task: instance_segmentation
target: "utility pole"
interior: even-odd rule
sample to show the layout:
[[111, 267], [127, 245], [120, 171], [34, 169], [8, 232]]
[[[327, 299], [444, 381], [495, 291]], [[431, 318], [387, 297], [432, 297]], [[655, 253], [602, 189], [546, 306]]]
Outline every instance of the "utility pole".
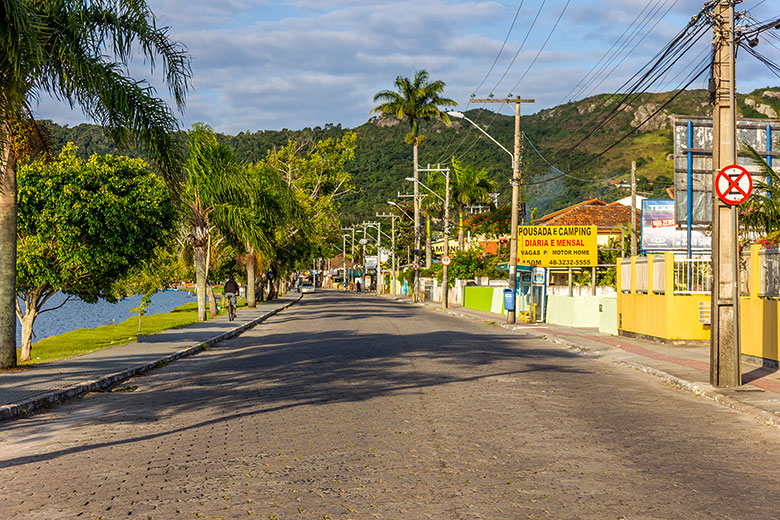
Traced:
[[396, 274], [397, 270], [396, 263], [396, 253], [395, 230], [395, 221], [398, 216], [393, 214], [381, 214], [377, 213], [375, 217], [382, 218], [391, 218], [391, 245], [392, 265], [391, 288], [391, 293], [394, 297], [396, 294]]
[[734, 7], [733, 0], [720, 0], [715, 8], [714, 33], [713, 79], [715, 86], [715, 104], [713, 114], [713, 178], [712, 231], [712, 270], [713, 274], [711, 312], [710, 382], [715, 386], [735, 387], [741, 385], [741, 370], [739, 324], [739, 282], [737, 253], [738, 220], [736, 207], [730, 207], [721, 201], [716, 192], [716, 176], [721, 169], [737, 162], [735, 84], [735, 58]]
[[632, 211], [631, 214], [631, 256], [637, 256], [636, 231], [636, 161], [632, 161], [631, 166], [631, 207]]
[[352, 226], [351, 249], [351, 268], [350, 270], [351, 274], [350, 279], [351, 277], [351, 285], [354, 289], [354, 275], [355, 241], [355, 225]]
[[[450, 196], [450, 169], [445, 169], [445, 187], [444, 222], [444, 256], [449, 256], [449, 218]], [[443, 265], [442, 282], [442, 308], [448, 308], [448, 265]]]
[[[515, 299], [517, 292], [517, 265], [519, 213], [521, 198], [520, 187], [521, 181], [522, 159], [520, 125], [520, 111], [521, 103], [534, 103], [534, 99], [522, 99], [518, 96], [514, 98], [502, 99], [491, 98], [487, 99], [472, 99], [471, 102], [492, 102], [515, 103], [515, 124], [514, 147], [513, 174], [511, 182], [512, 188], [511, 229], [509, 271], [509, 283]], [[507, 324], [513, 324], [516, 320], [516, 312], [507, 312]]]

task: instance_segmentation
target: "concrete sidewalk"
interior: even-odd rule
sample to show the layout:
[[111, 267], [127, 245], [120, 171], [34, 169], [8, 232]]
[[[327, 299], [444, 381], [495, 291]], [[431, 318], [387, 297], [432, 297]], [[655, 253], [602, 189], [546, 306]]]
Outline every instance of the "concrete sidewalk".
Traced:
[[[742, 373], [743, 385], [738, 388], [716, 388], [709, 384], [709, 347], [690, 344], [674, 345], [623, 336], [614, 336], [601, 333], [596, 329], [566, 327], [543, 323], [533, 324], [519, 323], [510, 325], [506, 323], [506, 316], [455, 306], [443, 311], [439, 303], [427, 302], [423, 306], [451, 314], [493, 323], [506, 329], [541, 338], [611, 362], [619, 363], [661, 378], [669, 383], [732, 408], [752, 415], [762, 422], [780, 427], [780, 371], [752, 364], [743, 358]], [[397, 297], [409, 302], [409, 298]]]
[[298, 301], [301, 296], [296, 294], [268, 302], [259, 303], [255, 309], [241, 308], [233, 322], [224, 315], [202, 323], [197, 323], [143, 337], [140, 341], [101, 350], [71, 358], [0, 373], [0, 420], [14, 418], [51, 404], [89, 392], [101, 390], [158, 366], [182, 357], [194, 354], [209, 346], [239, 334]]

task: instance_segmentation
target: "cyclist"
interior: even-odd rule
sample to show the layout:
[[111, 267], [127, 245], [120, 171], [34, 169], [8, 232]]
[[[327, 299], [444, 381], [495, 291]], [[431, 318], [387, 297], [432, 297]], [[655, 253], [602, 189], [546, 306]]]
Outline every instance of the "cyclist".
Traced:
[[237, 301], [237, 296], [240, 290], [239, 285], [235, 280], [234, 275], [231, 274], [230, 278], [226, 283], [224, 287], [224, 295], [228, 302], [228, 314], [229, 320], [233, 320], [235, 316], [235, 312]]

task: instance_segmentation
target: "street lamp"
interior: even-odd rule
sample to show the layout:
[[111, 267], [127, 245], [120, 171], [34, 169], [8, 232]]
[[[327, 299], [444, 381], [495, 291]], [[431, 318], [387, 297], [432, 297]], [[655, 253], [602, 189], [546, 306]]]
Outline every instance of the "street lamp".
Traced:
[[413, 217], [406, 212], [402, 207], [393, 201], [387, 201], [388, 204], [396, 208], [408, 218], [413, 221], [414, 221]]
[[[518, 170], [519, 150], [516, 155], [511, 152], [490, 135], [480, 126], [460, 112], [454, 111], [446, 112], [450, 118], [465, 119], [504, 151], [511, 156], [513, 174], [511, 179], [512, 191], [511, 226], [509, 269], [509, 283], [512, 290], [513, 298], [515, 298], [517, 293], [517, 262], [518, 240], [518, 216], [520, 196]], [[511, 324], [516, 322], [515, 311], [507, 312], [507, 323]], [[518, 142], [516, 136], [516, 150], [518, 147]], [[518, 129], [516, 125], [516, 133]]]

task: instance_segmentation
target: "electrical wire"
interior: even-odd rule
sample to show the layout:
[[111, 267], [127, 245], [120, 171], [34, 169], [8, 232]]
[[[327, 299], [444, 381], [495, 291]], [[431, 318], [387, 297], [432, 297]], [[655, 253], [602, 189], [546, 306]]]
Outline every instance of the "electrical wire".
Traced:
[[485, 76], [477, 87], [472, 91], [475, 93], [482, 87], [492, 72], [500, 57], [513, 30], [525, 0], [521, 0], [516, 12], [513, 20], [499, 51], [496, 56], [490, 68]]
[[[595, 75], [591, 81], [573, 96], [574, 99], [582, 99], [592, 96], [601, 85], [618, 70], [628, 57], [632, 55], [637, 48], [653, 31], [668, 14], [676, 4], [678, 0], [675, 0], [660, 17], [657, 18], [655, 22], [633, 45], [628, 51], [624, 52], [628, 46], [639, 33], [637, 32], [614, 54], [606, 64], [603, 71]], [[606, 68], [610, 66], [613, 67], [607, 71]], [[655, 14], [659, 11], [655, 11], [651, 14]], [[648, 18], [646, 23], [650, 23]], [[622, 52], [622, 57], [618, 60], [621, 55]], [[594, 84], [597, 79], [599, 81]]]
[[512, 88], [509, 92], [515, 91], [531, 69], [534, 65], [545, 48], [569, 6], [572, 0], [567, 0], [565, 5], [558, 17], [554, 25], [541, 47], [538, 51], [536, 55], [526, 70], [521, 77], [517, 82]]
[[604, 156], [608, 152], [629, 137], [635, 133], [646, 123], [657, 115], [681, 94], [695, 81], [711, 68], [711, 60], [707, 59], [705, 65], [701, 67], [697, 73], [681, 88], [665, 102], [637, 125], [629, 132], [596, 155], [587, 160], [566, 172], [563, 172], [550, 178], [538, 181], [530, 182], [523, 182], [522, 185], [534, 185], [541, 184], [552, 181], [565, 176], [584, 182], [593, 182], [593, 179], [585, 179], [571, 176], [570, 174], [581, 169]]
[[490, 91], [491, 93], [495, 92], [498, 87], [509, 72], [514, 64], [520, 53], [524, 48], [525, 44], [533, 29], [545, 5], [546, 0], [542, 0], [539, 8], [529, 28], [518, 49], [502, 75]]

